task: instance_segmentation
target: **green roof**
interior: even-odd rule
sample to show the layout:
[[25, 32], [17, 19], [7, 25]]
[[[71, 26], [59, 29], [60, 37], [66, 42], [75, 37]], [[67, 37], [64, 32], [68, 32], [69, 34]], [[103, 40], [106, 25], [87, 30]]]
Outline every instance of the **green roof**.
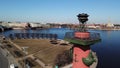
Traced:
[[88, 39], [90, 40], [85, 40], [73, 38], [66, 38], [63, 40], [69, 41], [71, 43], [79, 45], [86, 46], [94, 44], [101, 41], [101, 39], [96, 39], [92, 40]]

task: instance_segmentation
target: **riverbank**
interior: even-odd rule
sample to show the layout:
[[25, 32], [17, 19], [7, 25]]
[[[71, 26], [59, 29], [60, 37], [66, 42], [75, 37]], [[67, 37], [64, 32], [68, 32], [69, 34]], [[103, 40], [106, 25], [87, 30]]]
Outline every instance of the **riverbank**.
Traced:
[[0, 32], [9, 31], [7, 30], [12, 30], [12, 28], [8, 28], [0, 27]]
[[[26, 58], [28, 58], [28, 57], [33, 59], [33, 62], [38, 62], [36, 63], [40, 64], [40, 66], [38, 67], [39, 66], [35, 67], [32, 68], [40, 68], [41, 65], [42, 66], [44, 68], [49, 67], [53, 68], [51, 67], [54, 66], [55, 60], [58, 54], [59, 54], [66, 50], [69, 50], [72, 46], [68, 44], [69, 45], [63, 45], [59, 42], [61, 41], [59, 39], [57, 43], [51, 43], [51, 41], [47, 39], [17, 39], [9, 41], [10, 42], [10, 46], [8, 46], [13, 48], [13, 46], [17, 48], [17, 50], [16, 49], [14, 50], [8, 50], [13, 52], [12, 53], [15, 51], [19, 51], [19, 53], [23, 54], [21, 53], [23, 52], [22, 49], [24, 47], [28, 48], [25, 50], [27, 51]], [[11, 49], [10, 47], [9, 49]], [[19, 58], [20, 60], [20, 57]], [[34, 60], [35, 59], [37, 60]]]
[[119, 31], [120, 29], [87, 29], [90, 30], [97, 30], [108, 31]]

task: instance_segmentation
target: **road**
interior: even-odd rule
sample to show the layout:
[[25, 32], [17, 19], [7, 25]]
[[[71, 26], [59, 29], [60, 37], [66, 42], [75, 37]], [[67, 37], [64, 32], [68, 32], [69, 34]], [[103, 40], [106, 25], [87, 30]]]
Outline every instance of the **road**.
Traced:
[[1, 53], [1, 50], [0, 53], [0, 68], [8, 68], [8, 61], [6, 57]]
[[8, 60], [6, 56], [6, 52], [1, 48], [2, 44], [1, 43], [3, 36], [4, 35], [0, 35], [0, 68], [10, 68], [8, 67], [9, 65], [9, 64]]

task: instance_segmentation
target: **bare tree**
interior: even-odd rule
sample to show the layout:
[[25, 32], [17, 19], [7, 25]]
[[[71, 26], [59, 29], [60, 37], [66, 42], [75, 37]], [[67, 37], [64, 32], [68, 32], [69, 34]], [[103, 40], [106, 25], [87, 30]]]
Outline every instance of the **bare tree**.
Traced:
[[11, 40], [14, 40], [13, 34], [10, 34], [9, 37]]
[[68, 50], [67, 50], [62, 53], [57, 55], [59, 56], [56, 57], [55, 64], [55, 65], [60, 66], [58, 67], [65, 66], [67, 64], [71, 63], [72, 61], [72, 59], [70, 55], [70, 51]]

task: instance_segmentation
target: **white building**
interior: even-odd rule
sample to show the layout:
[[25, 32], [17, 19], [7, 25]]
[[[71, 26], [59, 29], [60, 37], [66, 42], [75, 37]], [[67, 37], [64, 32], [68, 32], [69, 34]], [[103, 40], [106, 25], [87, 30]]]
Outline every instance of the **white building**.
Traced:
[[36, 28], [37, 26], [37, 28], [42, 27], [42, 24], [40, 23], [29, 23], [32, 28]]
[[1, 21], [0, 25], [7, 27], [9, 27], [9, 23], [7, 22]]
[[107, 26], [105, 27], [114, 27], [114, 24], [109, 23], [105, 25]]
[[23, 23], [13, 22], [14, 23], [9, 23], [9, 27], [18, 28], [25, 28], [29, 25], [27, 23]]
[[26, 23], [14, 22], [0, 22], [0, 25], [7, 27], [16, 28], [24, 28], [28, 26], [28, 24]]

